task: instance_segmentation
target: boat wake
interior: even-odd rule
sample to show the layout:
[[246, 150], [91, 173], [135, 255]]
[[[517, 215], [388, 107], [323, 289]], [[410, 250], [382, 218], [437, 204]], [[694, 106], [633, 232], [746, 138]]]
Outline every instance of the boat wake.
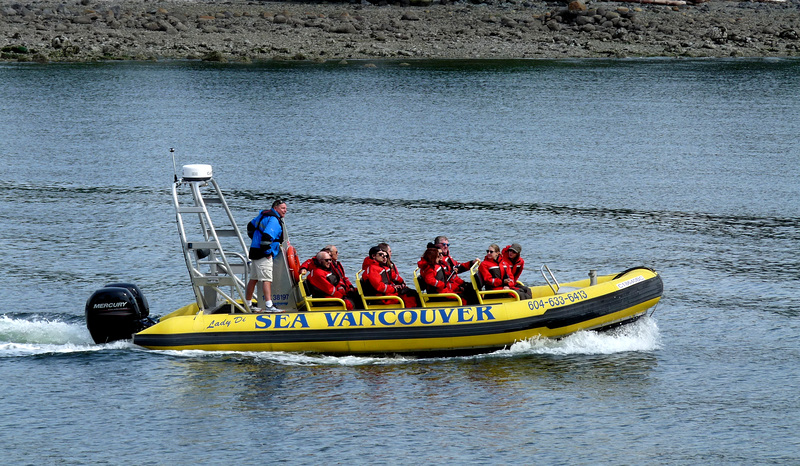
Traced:
[[504, 354], [511, 355], [528, 354], [549, 355], [598, 355], [628, 352], [646, 352], [655, 350], [661, 347], [660, 335], [656, 321], [650, 317], [643, 317], [635, 322], [612, 330], [603, 332], [587, 331], [581, 331], [558, 340], [548, 339], [532, 339], [515, 343], [509, 349], [499, 351], [492, 354], [499, 355]]
[[13, 357], [46, 354], [94, 351], [109, 347], [94, 344], [81, 316], [52, 316], [44, 317], [40, 314], [18, 314], [13, 316], [5, 315], [0, 316], [0, 357]]

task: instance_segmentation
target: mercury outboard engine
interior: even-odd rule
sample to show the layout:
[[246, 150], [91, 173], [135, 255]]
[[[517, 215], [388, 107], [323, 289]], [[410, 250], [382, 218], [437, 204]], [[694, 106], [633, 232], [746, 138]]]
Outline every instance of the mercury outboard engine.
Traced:
[[131, 339], [133, 334], [147, 328], [155, 323], [149, 316], [149, 307], [146, 299], [137, 285], [126, 283], [114, 283], [94, 292], [87, 301], [85, 311], [87, 327], [95, 343], [106, 343], [118, 340]]

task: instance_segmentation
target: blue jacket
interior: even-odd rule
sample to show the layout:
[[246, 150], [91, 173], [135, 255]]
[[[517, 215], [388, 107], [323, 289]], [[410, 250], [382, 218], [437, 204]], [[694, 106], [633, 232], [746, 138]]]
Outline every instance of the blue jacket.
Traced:
[[252, 239], [248, 256], [251, 259], [258, 259], [270, 256], [276, 256], [280, 250], [280, 244], [284, 241], [283, 226], [283, 222], [280, 216], [274, 209], [265, 210], [250, 221], [256, 227]]

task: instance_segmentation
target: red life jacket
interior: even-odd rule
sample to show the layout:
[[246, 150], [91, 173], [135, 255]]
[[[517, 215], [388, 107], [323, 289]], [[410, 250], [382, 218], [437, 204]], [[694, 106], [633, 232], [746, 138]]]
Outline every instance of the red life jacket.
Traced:
[[429, 293], [448, 293], [455, 292], [458, 287], [452, 280], [448, 281], [447, 267], [443, 264], [436, 264], [432, 266], [426, 260], [421, 260], [417, 263], [420, 270], [420, 278], [423, 280], [421, 286], [425, 286], [425, 291]]
[[506, 285], [505, 280], [512, 277], [511, 273], [511, 269], [508, 263], [501, 258], [499, 262], [492, 259], [488, 253], [479, 266], [479, 272], [486, 288], [490, 290], [501, 289]]
[[313, 269], [317, 267], [317, 265], [315, 261], [315, 257], [313, 257], [308, 259], [301, 264], [299, 268], [300, 270], [305, 269], [310, 273]]
[[353, 289], [353, 284], [346, 276], [342, 265], [339, 261], [333, 260], [331, 262], [331, 270], [337, 275], [342, 286], [347, 290]]
[[508, 252], [511, 246], [510, 245], [505, 247], [502, 251], [502, 256], [503, 260], [507, 262], [510, 268], [511, 275], [515, 282], [518, 281], [524, 268], [524, 259], [517, 253], [517, 261], [512, 261], [509, 256]]
[[363, 263], [364, 267], [362, 275], [363, 285], [365, 294], [369, 295], [378, 296], [397, 295], [394, 285], [391, 278], [391, 269], [387, 266], [383, 265], [370, 257], [366, 257]]
[[340, 282], [338, 276], [330, 270], [326, 270], [320, 267], [315, 267], [310, 273], [307, 279], [307, 281], [311, 287], [312, 295], [314, 297], [333, 297], [340, 298], [345, 295], [344, 289], [340, 286], [338, 286]]
[[463, 284], [465, 281], [456, 275], [470, 269], [471, 262], [460, 263], [454, 259], [449, 255], [445, 255], [447, 256], [443, 256], [443, 260], [442, 264], [445, 270], [447, 277], [452, 277], [449, 281], [459, 286]]

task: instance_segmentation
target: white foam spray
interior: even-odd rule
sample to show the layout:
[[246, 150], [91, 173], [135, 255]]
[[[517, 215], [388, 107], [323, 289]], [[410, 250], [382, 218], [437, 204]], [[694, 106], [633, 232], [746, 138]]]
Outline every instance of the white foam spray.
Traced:
[[633, 323], [605, 332], [581, 331], [558, 340], [536, 338], [515, 343], [508, 350], [503, 350], [497, 353], [522, 354], [577, 355], [583, 354], [587, 355], [608, 354], [627, 352], [646, 352], [661, 348], [660, 334], [655, 319], [648, 317], [644, 317]]
[[62, 321], [58, 319], [50, 319], [38, 316], [34, 316], [30, 318], [18, 318], [1, 315], [0, 320], [0, 357], [9, 357], [53, 353], [59, 353], [82, 352], [94, 349], [94, 345], [86, 327]]

